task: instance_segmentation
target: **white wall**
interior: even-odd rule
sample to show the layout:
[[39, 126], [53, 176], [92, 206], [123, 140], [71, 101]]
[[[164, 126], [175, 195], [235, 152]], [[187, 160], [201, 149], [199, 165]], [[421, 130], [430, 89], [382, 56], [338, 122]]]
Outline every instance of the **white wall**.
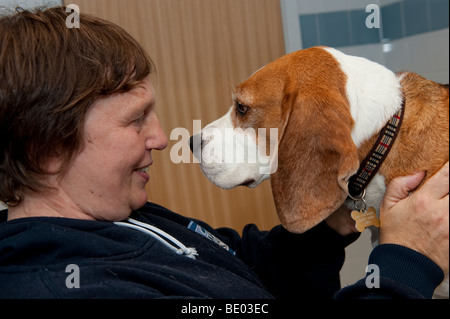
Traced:
[[384, 64], [390, 69], [394, 71], [407, 70], [418, 73], [434, 81], [441, 83], [449, 83], [449, 28], [410, 37], [392, 41], [392, 51], [384, 53]]
[[[445, 28], [408, 36], [404, 34], [401, 38], [392, 40], [383, 38], [383, 26], [381, 27], [379, 43], [351, 46], [343, 46], [337, 48], [346, 53], [365, 57], [384, 65], [394, 71], [407, 70], [416, 72], [434, 81], [442, 83], [449, 83], [449, 30], [447, 21], [447, 27]], [[396, 0], [317, 0], [313, 1], [307, 0], [281, 0], [286, 48], [287, 53], [302, 49], [302, 33], [300, 29], [299, 15], [316, 14], [335, 12], [360, 10], [364, 13], [367, 4], [376, 4], [381, 8], [394, 4], [400, 4], [404, 7], [406, 1]], [[432, 0], [421, 0], [429, 6]]]
[[14, 8], [18, 6], [23, 8], [26, 9], [30, 9], [41, 6], [49, 7], [63, 5], [63, 0], [0, 0], [0, 15], [8, 14], [9, 13], [14, 12]]

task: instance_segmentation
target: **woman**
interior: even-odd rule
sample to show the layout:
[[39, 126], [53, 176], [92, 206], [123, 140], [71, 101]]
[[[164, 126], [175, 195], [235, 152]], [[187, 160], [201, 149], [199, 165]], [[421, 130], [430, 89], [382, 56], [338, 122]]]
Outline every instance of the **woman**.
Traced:
[[[232, 229], [213, 229], [205, 223], [183, 217], [155, 204], [148, 203], [144, 186], [148, 182], [153, 150], [163, 150], [168, 143], [156, 117], [154, 91], [149, 77], [153, 69], [152, 63], [138, 43], [120, 27], [95, 17], [80, 15], [80, 29], [68, 29], [65, 25], [67, 14], [63, 7], [34, 12], [22, 11], [0, 20], [0, 199], [8, 205], [0, 225], [0, 298], [271, 298], [275, 297], [304, 298], [430, 297], [448, 269], [448, 245], [443, 244], [448, 232], [448, 177], [448, 166], [416, 193], [405, 199], [424, 177], [420, 174], [395, 180], [389, 188], [384, 204], [381, 244], [372, 252], [371, 263], [392, 266], [381, 272], [380, 288], [375, 291], [368, 289], [363, 280], [340, 291], [339, 272], [344, 260], [344, 248], [358, 237], [348, 217], [339, 213], [302, 235], [291, 234], [279, 225], [269, 232], [261, 232], [253, 225], [248, 225], [241, 236]], [[435, 209], [441, 219], [447, 219], [445, 226], [426, 216]], [[426, 198], [430, 204], [422, 210], [416, 204]], [[401, 219], [406, 215], [418, 217], [411, 221]], [[429, 237], [430, 230], [434, 230], [435, 238]], [[408, 273], [403, 269], [415, 269]]]

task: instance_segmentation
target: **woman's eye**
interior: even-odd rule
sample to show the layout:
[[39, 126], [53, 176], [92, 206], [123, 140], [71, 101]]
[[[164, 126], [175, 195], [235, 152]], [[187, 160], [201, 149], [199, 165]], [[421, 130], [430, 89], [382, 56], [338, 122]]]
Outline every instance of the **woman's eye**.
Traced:
[[247, 108], [249, 107], [238, 102], [236, 102], [236, 108], [237, 110], [241, 115], [245, 115], [247, 112], [249, 108]]
[[137, 125], [141, 125], [144, 121], [145, 115], [143, 114], [137, 118], [132, 122]]

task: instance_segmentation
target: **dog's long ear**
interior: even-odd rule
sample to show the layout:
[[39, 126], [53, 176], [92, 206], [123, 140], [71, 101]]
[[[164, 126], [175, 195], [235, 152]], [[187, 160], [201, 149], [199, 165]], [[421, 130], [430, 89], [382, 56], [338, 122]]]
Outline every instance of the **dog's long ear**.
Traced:
[[289, 107], [290, 111], [279, 145], [278, 156], [278, 171], [271, 176], [272, 191], [278, 214], [283, 226], [291, 232], [302, 233], [318, 224], [336, 210], [345, 200], [348, 194], [347, 181], [357, 170], [359, 166], [357, 149], [351, 137], [351, 132], [353, 121], [346, 99], [338, 94], [330, 95], [319, 97], [297, 97], [297, 101]]

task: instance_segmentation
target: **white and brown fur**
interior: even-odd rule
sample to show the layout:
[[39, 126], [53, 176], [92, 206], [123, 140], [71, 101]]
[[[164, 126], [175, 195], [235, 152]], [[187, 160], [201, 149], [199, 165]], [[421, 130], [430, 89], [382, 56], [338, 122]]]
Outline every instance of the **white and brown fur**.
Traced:
[[[381, 65], [363, 58], [347, 55], [335, 49], [324, 47], [315, 47], [286, 55], [260, 69], [236, 88], [233, 94], [234, 103], [226, 115], [207, 126], [202, 132], [202, 149], [193, 150], [197, 158], [203, 158], [200, 165], [206, 176], [215, 184], [224, 188], [230, 188], [240, 185], [254, 187], [270, 177], [273, 195], [279, 217], [283, 226], [291, 232], [302, 233], [319, 223], [345, 204], [348, 194], [347, 181], [358, 170], [360, 163], [371, 149], [381, 129], [399, 109], [405, 98], [405, 112], [402, 126], [388, 156], [365, 192], [367, 204], [378, 209], [386, 188], [386, 184], [395, 177], [414, 173], [423, 169], [426, 173], [425, 180], [439, 170], [449, 159], [449, 94], [448, 85], [442, 85], [410, 72], [394, 73]], [[277, 165], [275, 174], [260, 174], [258, 164], [232, 163], [205, 160], [209, 155], [201, 151], [209, 142], [236, 148], [232, 136], [221, 140], [207, 133], [211, 128], [222, 130], [229, 128], [278, 128], [278, 152], [266, 158]], [[245, 114], [238, 111], [244, 106]], [[260, 156], [267, 157], [267, 152], [263, 152]], [[267, 135], [267, 146], [271, 142]], [[448, 297], [448, 285], [445, 291]]]

